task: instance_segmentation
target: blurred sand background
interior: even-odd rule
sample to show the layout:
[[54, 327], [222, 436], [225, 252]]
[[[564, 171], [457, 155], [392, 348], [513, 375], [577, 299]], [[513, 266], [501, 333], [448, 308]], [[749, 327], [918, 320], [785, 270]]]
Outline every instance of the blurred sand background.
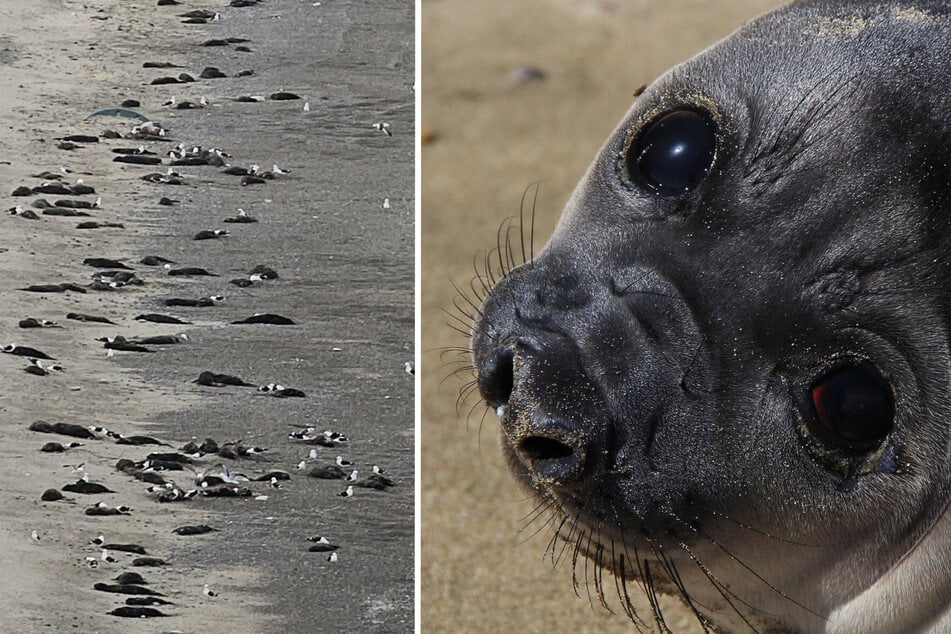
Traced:
[[[442, 349], [467, 345], [466, 338], [446, 325], [453, 322], [453, 280], [466, 289], [473, 274], [473, 256], [494, 246], [498, 227], [504, 219], [518, 215], [521, 196], [534, 183], [540, 183], [535, 220], [537, 249], [546, 241], [569, 194], [612, 129], [630, 105], [635, 89], [733, 31], [747, 20], [781, 3], [774, 0], [707, 2], [699, 0], [544, 0], [506, 1], [422, 0], [422, 265], [422, 579], [422, 625], [425, 632], [627, 632], [633, 629], [626, 617], [613, 615], [597, 604], [591, 609], [583, 585], [578, 599], [572, 594], [571, 561], [562, 561], [555, 571], [542, 556], [550, 536], [547, 529], [536, 536], [537, 522], [518, 534], [532, 508], [508, 475], [499, 455], [497, 423], [473, 395], [456, 409], [456, 397], [472, 373], [446, 377], [468, 358]], [[669, 601], [668, 622], [676, 632], [698, 631], [687, 612]], [[512, 72], [525, 64], [540, 68], [547, 75], [543, 81], [513, 83]]]

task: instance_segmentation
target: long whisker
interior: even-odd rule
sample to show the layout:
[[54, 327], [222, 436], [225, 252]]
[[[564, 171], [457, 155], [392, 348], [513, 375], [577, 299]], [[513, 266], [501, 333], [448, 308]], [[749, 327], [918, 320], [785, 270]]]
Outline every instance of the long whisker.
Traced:
[[761, 612], [741, 599], [734, 593], [724, 586], [699, 558], [683, 543], [678, 543], [679, 547], [685, 551], [693, 562], [733, 611], [750, 629], [754, 634], [759, 632], [746, 617], [733, 601], [735, 600], [752, 609]]
[[[695, 527], [690, 527], [677, 518], [680, 522], [690, 530], [701, 536], [718, 549], [725, 554], [733, 561], [746, 570], [775, 593], [797, 606], [813, 615], [827, 621], [827, 617], [818, 613], [804, 605], [773, 585], [749, 565], [738, 557], [730, 550], [721, 544], [715, 539], [700, 529]], [[747, 606], [759, 612], [770, 614], [763, 611], [743, 602]], [[682, 544], [681, 548], [686, 548]], [[776, 616], [771, 613], [770, 616]], [[736, 598], [742, 602], [737, 596]]]

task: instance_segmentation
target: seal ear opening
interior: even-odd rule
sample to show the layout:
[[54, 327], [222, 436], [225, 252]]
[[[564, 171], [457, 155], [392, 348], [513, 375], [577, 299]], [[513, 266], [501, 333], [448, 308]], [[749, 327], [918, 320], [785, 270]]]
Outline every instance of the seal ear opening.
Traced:
[[634, 185], [661, 196], [672, 197], [683, 195], [695, 189], [710, 171], [716, 157], [719, 132], [716, 122], [708, 112], [694, 108], [681, 108], [664, 112], [645, 123], [634, 137], [623, 156], [623, 168], [624, 174]]

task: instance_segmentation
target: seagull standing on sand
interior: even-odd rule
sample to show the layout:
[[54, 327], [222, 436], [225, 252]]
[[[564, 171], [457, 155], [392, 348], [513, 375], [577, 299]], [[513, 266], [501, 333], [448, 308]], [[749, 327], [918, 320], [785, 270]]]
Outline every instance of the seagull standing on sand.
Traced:
[[210, 586], [206, 583], [203, 587], [203, 594], [208, 597], [211, 598], [217, 597], [218, 595], [217, 593], [211, 590]]

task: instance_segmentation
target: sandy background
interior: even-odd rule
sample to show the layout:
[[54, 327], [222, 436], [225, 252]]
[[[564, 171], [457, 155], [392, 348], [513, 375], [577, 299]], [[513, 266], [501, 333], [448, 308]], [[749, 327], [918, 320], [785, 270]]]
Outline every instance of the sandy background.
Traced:
[[[598, 606], [589, 609], [583, 586], [580, 600], [572, 594], [570, 560], [554, 570], [541, 558], [549, 538], [546, 530], [536, 536], [537, 522], [518, 534], [532, 508], [510, 479], [500, 459], [496, 418], [471, 397], [457, 407], [456, 397], [471, 375], [448, 376], [468, 359], [448, 348], [468, 345], [466, 339], [447, 325], [454, 322], [452, 280], [466, 288], [473, 274], [472, 256], [493, 246], [502, 220], [518, 214], [521, 196], [532, 183], [541, 182], [536, 209], [537, 245], [544, 244], [568, 196], [604, 140], [631, 103], [633, 91], [667, 69], [735, 30], [744, 21], [780, 3], [773, 0], [755, 0], [710, 3], [697, 0], [652, 1], [546, 0], [466, 2], [462, 0], [422, 0], [422, 127], [433, 136], [422, 148], [422, 466], [422, 622], [424, 631], [548, 632], [632, 630], [630, 622]], [[547, 74], [543, 81], [514, 84], [512, 70], [524, 65], [537, 66]], [[675, 606], [667, 619], [676, 632], [697, 631], [689, 616]]]
[[[413, 355], [413, 2], [405, 0], [323, 2], [270, 0], [238, 10], [222, 0], [158, 7], [154, 0], [10, 0], [0, 4], [0, 340], [32, 346], [54, 355], [67, 371], [46, 377], [28, 375], [24, 358], [0, 354], [0, 514], [0, 601], [4, 632], [314, 632], [326, 627], [373, 632], [411, 631], [414, 618], [413, 565], [414, 456], [413, 381], [402, 368]], [[65, 454], [39, 453], [44, 442], [68, 440], [26, 430], [37, 419], [104, 426], [126, 435], [146, 433], [178, 446], [194, 436], [271, 447], [263, 457], [230, 465], [245, 472], [286, 469], [293, 477], [278, 490], [252, 484], [267, 500], [197, 499], [185, 504], [157, 504], [146, 495], [145, 486], [112, 468], [118, 458], [142, 459], [151, 449], [91, 440]], [[128, 98], [141, 100], [139, 111], [171, 128], [173, 143], [145, 143], [160, 154], [179, 141], [222, 147], [237, 165], [289, 166], [292, 174], [254, 189], [210, 167], [182, 167], [187, 185], [171, 188], [143, 182], [142, 174], [166, 169], [115, 164], [109, 148], [135, 146], [139, 141], [111, 140], [70, 151], [56, 149], [56, 136], [131, 129], [129, 119], [85, 119], [87, 114]], [[102, 531], [110, 541], [138, 543], [173, 565], [159, 570], [136, 568], [175, 605], [160, 608], [172, 617], [153, 620], [122, 619], [105, 615], [125, 598], [91, 588], [129, 569], [131, 556], [113, 553], [120, 562], [89, 569], [83, 558], [100, 554], [88, 541]], [[92, 220], [123, 223], [124, 229], [77, 230], [78, 218], [23, 219], [5, 212], [38, 197], [11, 197], [14, 187], [41, 183], [29, 175], [67, 165], [104, 197]], [[398, 482], [388, 493], [359, 489], [352, 499], [337, 497], [345, 486], [304, 477], [294, 467], [308, 450], [287, 440], [289, 430], [309, 424], [345, 432], [352, 442], [338, 452], [327, 448], [310, 466], [332, 462], [337, 452], [348, 456], [365, 476], [378, 463]], [[91, 281], [86, 257], [120, 258], [135, 266], [146, 285], [110, 292], [39, 295], [16, 290], [29, 284]], [[202, 369], [235, 374], [259, 384], [275, 381], [306, 391], [306, 399], [272, 399], [249, 390], [202, 388], [190, 383]], [[106, 354], [96, 337], [174, 334], [185, 330], [192, 342], [147, 354]], [[76, 480], [78, 464], [115, 493], [98, 496], [69, 495], [73, 502], [40, 502], [40, 493]], [[218, 278], [174, 279], [135, 263], [149, 253], [221, 273]], [[187, 72], [194, 76], [214, 64], [230, 77], [172, 86], [148, 86], [153, 77]], [[229, 321], [267, 310], [293, 317], [298, 326], [240, 328]], [[281, 279], [241, 290], [227, 283], [257, 264], [271, 265]], [[165, 309], [163, 298], [205, 296], [216, 293], [228, 296], [222, 306], [199, 309]], [[312, 104], [304, 115], [301, 101], [235, 104], [237, 95], [267, 95], [280, 89], [295, 91]], [[339, 563], [308, 552], [305, 537], [323, 533], [341, 545]], [[221, 23], [183, 26], [174, 15], [198, 7], [221, 11]], [[173, 313], [194, 323], [189, 326], [142, 325], [131, 318], [142, 312]], [[133, 507], [131, 516], [94, 518], [82, 511], [99, 500]], [[195, 101], [205, 94], [212, 105], [204, 110], [172, 111], [161, 106], [170, 96]], [[213, 535], [189, 538], [172, 535], [171, 528], [200, 522], [219, 529]], [[198, 45], [212, 37], [249, 37], [248, 51]], [[101, 314], [118, 323], [112, 327], [65, 320], [67, 311]], [[63, 328], [24, 331], [16, 324], [26, 317], [56, 320]], [[255, 225], [223, 225], [239, 206], [261, 220]], [[226, 240], [194, 242], [196, 230], [230, 228]], [[169, 71], [141, 68], [144, 61], [169, 61], [183, 66]], [[392, 138], [371, 128], [380, 119], [391, 123]], [[156, 205], [161, 195], [181, 200], [175, 208]], [[219, 597], [203, 597], [202, 583], [210, 583]], [[246, 78], [233, 77], [244, 68], [256, 71]], [[200, 469], [222, 461], [208, 456]]]

